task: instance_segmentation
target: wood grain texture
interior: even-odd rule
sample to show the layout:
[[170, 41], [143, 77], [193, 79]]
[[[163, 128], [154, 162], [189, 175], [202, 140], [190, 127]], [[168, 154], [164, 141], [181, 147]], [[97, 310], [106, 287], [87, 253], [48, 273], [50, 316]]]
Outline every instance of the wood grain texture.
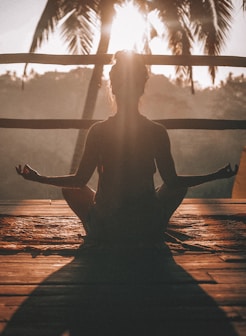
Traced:
[[[159, 248], [143, 248], [131, 247], [127, 249], [122, 248], [79, 248], [79, 244], [66, 244], [81, 226], [81, 225], [67, 207], [64, 201], [42, 200], [2, 201], [0, 205], [1, 217], [11, 220], [1, 224], [2, 237], [8, 225], [12, 229], [9, 239], [20, 244], [29, 239], [46, 250], [36, 253], [15, 249], [4, 249], [0, 255], [0, 332], [2, 336], [77, 335], [171, 335], [203, 335], [244, 336], [246, 329], [246, 251], [243, 247], [245, 226], [245, 200], [193, 200], [189, 199], [184, 201], [171, 220], [170, 232], [178, 241], [167, 241]], [[46, 237], [41, 237], [42, 232], [64, 238], [58, 249], [51, 249]], [[197, 244], [201, 247], [209, 245], [209, 241], [211, 246], [216, 242], [221, 244], [220, 248], [194, 250], [188, 246]], [[48, 231], [44, 228], [48, 225]]]

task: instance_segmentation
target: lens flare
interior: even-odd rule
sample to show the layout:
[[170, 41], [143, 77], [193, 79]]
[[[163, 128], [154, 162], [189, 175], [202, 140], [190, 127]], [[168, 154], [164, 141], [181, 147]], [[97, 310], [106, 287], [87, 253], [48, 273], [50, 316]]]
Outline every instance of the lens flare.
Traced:
[[132, 2], [127, 2], [121, 6], [117, 5], [115, 6], [116, 12], [112, 28], [112, 31], [109, 48], [109, 53], [114, 53], [119, 50], [133, 50], [137, 52], [141, 52], [143, 48], [144, 44], [144, 37], [146, 33], [147, 28], [147, 24], [145, 19], [138, 9]]

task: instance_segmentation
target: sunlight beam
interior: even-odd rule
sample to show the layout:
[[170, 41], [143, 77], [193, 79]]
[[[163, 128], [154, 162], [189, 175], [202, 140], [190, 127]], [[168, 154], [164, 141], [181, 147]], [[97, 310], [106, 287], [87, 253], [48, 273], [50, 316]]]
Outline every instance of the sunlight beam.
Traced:
[[146, 22], [143, 16], [139, 11], [137, 7], [131, 2], [126, 2], [122, 5], [116, 5], [115, 10], [116, 10], [116, 14], [113, 22], [112, 31], [109, 47], [109, 53], [115, 53], [116, 51], [125, 49], [128, 50], [133, 50], [137, 52], [142, 52], [144, 44], [144, 35], [147, 29]]

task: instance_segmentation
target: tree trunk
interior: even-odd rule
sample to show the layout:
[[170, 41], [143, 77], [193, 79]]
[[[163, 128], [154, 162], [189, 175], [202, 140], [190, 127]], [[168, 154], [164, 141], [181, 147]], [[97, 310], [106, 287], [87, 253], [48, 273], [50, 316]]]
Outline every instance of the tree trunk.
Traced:
[[[86, 99], [82, 116], [82, 119], [92, 119], [94, 111], [99, 88], [100, 88], [103, 71], [103, 65], [99, 64], [96, 64], [93, 70], [92, 76], [89, 85]], [[97, 51], [97, 54], [102, 54], [107, 53], [109, 42], [110, 40], [112, 24], [115, 11], [114, 10], [114, 6], [112, 1], [106, 1], [102, 7], [101, 16], [101, 36]], [[81, 157], [83, 153], [84, 141], [85, 141], [86, 131], [80, 129], [76, 143], [73, 157], [70, 172], [73, 173], [75, 172], [80, 161]]]
[[[100, 88], [100, 83], [103, 70], [103, 65], [95, 65], [90, 82], [88, 88], [87, 95], [86, 99], [82, 116], [82, 119], [91, 119], [93, 116], [94, 111], [97, 97], [99, 88]], [[87, 131], [88, 130], [83, 130], [79, 130], [78, 136], [77, 138], [73, 156], [71, 165], [70, 172], [73, 173], [75, 172], [82, 157], [84, 144]]]

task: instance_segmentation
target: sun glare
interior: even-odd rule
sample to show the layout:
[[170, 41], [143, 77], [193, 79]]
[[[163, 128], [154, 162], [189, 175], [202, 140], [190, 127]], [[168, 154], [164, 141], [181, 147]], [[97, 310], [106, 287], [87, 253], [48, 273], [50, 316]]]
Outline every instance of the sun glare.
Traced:
[[139, 11], [137, 7], [130, 2], [126, 2], [125, 4], [120, 6], [118, 4], [116, 7], [116, 13], [113, 24], [112, 28], [112, 32], [109, 47], [109, 53], [115, 53], [116, 51], [125, 49], [128, 50], [133, 50], [137, 52], [141, 52], [143, 48], [144, 42], [144, 35], [147, 29], [147, 25], [145, 20], [143, 16]]
[[[150, 12], [145, 18], [133, 2], [129, 0], [122, 5], [115, 5], [116, 14], [112, 26], [111, 37], [109, 45], [108, 52], [113, 54], [120, 50], [132, 50], [139, 53], [143, 53], [145, 40], [150, 33], [150, 26], [154, 27], [158, 34], [159, 35], [149, 41], [149, 47], [154, 54], [169, 54], [171, 53], [167, 46], [167, 41], [165, 44], [164, 33], [164, 25], [160, 20], [156, 11]], [[173, 67], [153, 66], [151, 68], [154, 73], [167, 73], [169, 75], [176, 73]], [[109, 68], [105, 66], [106, 74]]]

